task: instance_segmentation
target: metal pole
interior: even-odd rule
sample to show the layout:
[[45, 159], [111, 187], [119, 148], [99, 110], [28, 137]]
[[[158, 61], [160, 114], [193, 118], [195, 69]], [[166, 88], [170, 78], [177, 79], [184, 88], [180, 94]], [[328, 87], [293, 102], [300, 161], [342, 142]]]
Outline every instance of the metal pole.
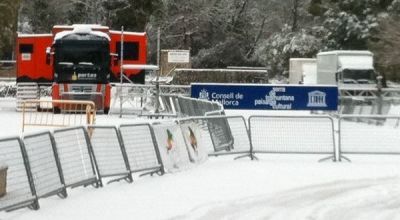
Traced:
[[158, 27], [157, 38], [157, 62], [158, 70], [156, 72], [156, 92], [155, 113], [158, 114], [159, 112], [159, 108], [160, 102], [159, 104], [160, 87], [159, 83], [160, 69], [160, 27]]
[[160, 71], [160, 36], [161, 34], [160, 27], [158, 27], [157, 36], [157, 65]]
[[380, 115], [382, 114], [383, 99], [382, 94], [382, 78], [384, 78], [380, 75], [378, 76], [377, 77], [377, 106], [378, 104], [377, 109], [377, 114]]
[[124, 51], [123, 53], [124, 47], [124, 26], [122, 26], [121, 29], [121, 36], [120, 53], [120, 85], [119, 89], [120, 107], [120, 113], [119, 117], [122, 118], [122, 112], [123, 100], [122, 93], [123, 75], [123, 67]]

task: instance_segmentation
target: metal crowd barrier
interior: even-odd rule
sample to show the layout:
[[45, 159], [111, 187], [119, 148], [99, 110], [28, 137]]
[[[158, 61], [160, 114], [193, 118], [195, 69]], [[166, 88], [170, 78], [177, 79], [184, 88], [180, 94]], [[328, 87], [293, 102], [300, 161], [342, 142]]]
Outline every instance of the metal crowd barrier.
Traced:
[[54, 141], [50, 132], [44, 132], [26, 135], [23, 138], [24, 145], [26, 150], [27, 154], [28, 161], [32, 175], [33, 182], [37, 198], [42, 198], [55, 195], [58, 195], [62, 198], [66, 197], [67, 195], [65, 188], [65, 184], [61, 168], [59, 159], [56, 152]]
[[[348, 115], [339, 117], [339, 147], [335, 148], [334, 126], [333, 119], [327, 116], [251, 116], [248, 120], [248, 130], [243, 116], [232, 116], [217, 115], [213, 116], [200, 116], [160, 122], [151, 125], [147, 123], [121, 125], [117, 128], [112, 126], [102, 126], [76, 127], [26, 135], [22, 138], [6, 138], [0, 140], [0, 162], [6, 163], [9, 167], [7, 194], [0, 198], [0, 210], [11, 210], [24, 207], [39, 209], [38, 199], [55, 195], [65, 198], [67, 194], [66, 188], [89, 185], [102, 186], [102, 179], [106, 177], [121, 177], [112, 181], [124, 179], [132, 183], [132, 173], [151, 174], [155, 173], [162, 174], [166, 171], [170, 171], [202, 161], [200, 147], [204, 147], [205, 155], [242, 154], [253, 159], [255, 153], [308, 154], [325, 154], [336, 160], [335, 154], [344, 159], [347, 154], [400, 154], [399, 116], [355, 115]], [[202, 102], [197, 102], [197, 108], [201, 108]]]
[[[117, 102], [119, 102], [119, 111], [118, 109], [120, 115], [140, 112], [139, 115], [155, 107], [156, 99], [156, 85], [146, 84], [147, 85], [139, 84], [130, 84], [128, 83], [122, 84], [117, 83], [112, 85], [114, 89], [112, 100], [114, 100], [111, 105], [111, 109], [114, 109], [115, 113], [117, 109]], [[190, 96], [190, 85], [159, 85], [159, 96], [165, 95], [180, 96], [184, 97]], [[148, 112], [143, 114], [144, 116], [155, 117], [155, 114], [148, 114]], [[174, 117], [169, 115], [165, 115], [167, 117]], [[154, 105], [149, 107], [147, 104]], [[128, 108], [127, 105], [131, 105]], [[161, 117], [164, 115], [159, 115]]]
[[248, 131], [245, 119], [243, 116], [238, 116], [234, 117], [227, 117], [228, 123], [229, 124], [231, 133], [234, 140], [232, 148], [229, 153], [240, 154], [250, 154], [250, 156], [252, 156], [250, 153], [251, 149], [250, 137]]
[[249, 116], [249, 127], [252, 147], [251, 150], [251, 154], [258, 153], [270, 153], [293, 154], [327, 154], [331, 156], [320, 160], [330, 159], [331, 158], [336, 161], [335, 152], [334, 126], [333, 119], [327, 116]]
[[177, 123], [173, 121], [164, 121], [162, 122], [155, 122], [151, 125], [154, 131], [155, 142], [156, 141], [162, 162], [165, 172], [173, 172], [188, 168], [190, 167], [190, 156], [188, 152], [185, 140], [181, 130]]
[[207, 120], [207, 123], [212, 142], [213, 142], [214, 150], [215, 152], [224, 151], [229, 151], [233, 148], [234, 140], [226, 117], [213, 116], [209, 116]]
[[206, 116], [207, 113], [219, 110], [223, 111], [223, 106], [217, 102], [211, 102], [207, 100], [204, 100], [186, 97], [180, 96], [165, 95], [161, 95], [162, 105], [167, 106], [166, 111], [173, 110], [169, 113], [175, 114], [176, 116], [183, 117]]
[[400, 134], [399, 136], [400, 128], [399, 126], [400, 116], [367, 115], [341, 115], [339, 118], [339, 160], [342, 159], [350, 160], [344, 155], [351, 154], [371, 154], [378, 155], [382, 154], [387, 155], [393, 155], [400, 154]]
[[201, 130], [202, 139], [207, 143], [206, 146], [211, 146], [207, 148], [208, 155], [212, 156], [236, 154], [244, 154], [244, 156], [250, 156], [250, 142], [247, 128], [245, 119], [241, 116], [226, 116], [220, 115], [222, 116], [194, 117], [186, 118], [177, 120], [181, 127], [183, 128], [187, 127], [190, 123], [196, 124]]
[[56, 195], [62, 198], [67, 198], [66, 188], [90, 185], [97, 187], [102, 185], [102, 178], [122, 175], [123, 177], [118, 179], [125, 179], [132, 183], [131, 173], [149, 171], [143, 174], [164, 173], [164, 169], [153, 130], [150, 124], [133, 124], [131, 125], [121, 125], [120, 129], [108, 126], [89, 126], [86, 131], [85, 127], [74, 127], [56, 130], [52, 133], [49, 131], [25, 135], [22, 140], [17, 137], [0, 139], [0, 162], [8, 165], [8, 172], [6, 194], [0, 198], [0, 211], [9, 211], [20, 208], [27, 207], [34, 209], [39, 209], [38, 199]]
[[[91, 101], [69, 100], [24, 100], [22, 110], [22, 132], [24, 132], [25, 128], [29, 126], [38, 127], [63, 127], [85, 125], [90, 125], [95, 123], [96, 111], [95, 103]], [[56, 115], [53, 111], [53, 108], [57, 108], [61, 111]], [[33, 112], [32, 107], [34, 110]]]
[[7, 138], [0, 140], [0, 150], [1, 148], [0, 161], [6, 164], [8, 168], [7, 173], [7, 192], [4, 197], [0, 197], [0, 211], [7, 210], [7, 211], [18, 208], [26, 207], [30, 207], [34, 209], [39, 209], [38, 205], [35, 194], [36, 196], [35, 188], [31, 179], [32, 176], [29, 161], [28, 163], [26, 152], [24, 148], [22, 140], [18, 137], [14, 137], [10, 138]]
[[124, 124], [119, 127], [121, 142], [124, 147], [126, 152], [126, 156], [130, 166], [130, 173], [148, 171], [149, 174], [157, 173], [160, 174], [164, 174], [164, 169], [159, 150], [155, 137], [153, 129], [150, 124], [146, 123], [141, 124]]
[[91, 184], [96, 187], [102, 185], [102, 182], [96, 177], [96, 170], [98, 170], [97, 162], [93, 155], [93, 150], [87, 133], [85, 127], [74, 127], [70, 128], [55, 130], [54, 135], [55, 144], [60, 165], [62, 170], [62, 174], [64, 181], [66, 187], [75, 187], [83, 185], [85, 186]]
[[162, 118], [167, 117], [174, 117], [172, 118], [181, 117], [185, 117], [206, 116], [210, 112], [218, 111], [223, 113], [223, 107], [220, 103], [216, 102], [211, 102], [207, 100], [196, 99], [182, 96], [170, 95], [160, 95], [159, 101], [160, 103], [160, 107], [157, 112], [150, 114], [141, 114], [141, 116], [146, 116], [150, 118], [155, 117], [155, 118], [160, 117]]
[[[205, 151], [206, 151], [208, 155], [210, 152], [214, 152], [214, 147], [211, 135], [210, 135], [208, 127], [207, 120], [202, 117], [198, 117], [194, 118], [190, 118], [178, 119], [177, 122], [180, 127], [182, 131], [182, 133], [192, 132], [196, 139], [196, 143], [197, 141], [200, 149], [202, 147], [206, 148]], [[192, 143], [188, 143], [189, 145]]]
[[88, 126], [87, 129], [90, 137], [90, 141], [92, 145], [94, 157], [95, 157], [98, 165], [98, 174], [100, 179], [107, 177], [113, 177], [118, 176], [120, 177], [109, 182], [117, 181], [123, 179], [129, 182], [133, 181], [130, 171], [130, 167], [124, 146], [120, 138], [119, 132], [115, 126]]

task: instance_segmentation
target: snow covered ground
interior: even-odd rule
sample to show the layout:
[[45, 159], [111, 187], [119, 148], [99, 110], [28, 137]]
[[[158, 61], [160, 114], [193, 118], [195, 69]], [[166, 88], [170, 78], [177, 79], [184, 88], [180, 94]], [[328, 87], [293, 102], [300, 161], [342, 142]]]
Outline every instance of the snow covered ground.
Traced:
[[274, 156], [264, 156], [258, 161], [250, 161], [246, 159], [234, 161], [231, 157], [211, 158], [204, 164], [195, 168], [177, 173], [161, 176], [136, 178], [132, 185], [124, 182], [110, 184], [101, 189], [87, 188], [78, 188], [69, 190], [69, 196], [66, 200], [55, 197], [40, 200], [41, 210], [35, 211], [26, 209], [0, 214], [0, 219], [28, 219], [32, 220], [59, 219], [195, 219], [295, 219], [396, 219], [400, 218], [399, 206], [400, 200], [399, 170], [396, 161], [373, 161], [346, 163], [316, 163], [317, 158], [296, 156], [291, 158]]
[[[157, 176], [135, 177], [133, 183], [129, 184], [123, 181], [106, 185], [102, 188], [82, 187], [68, 190], [68, 199], [61, 199], [56, 196], [40, 200], [41, 209], [37, 211], [22, 209], [8, 213], [0, 212], [0, 219], [23, 220], [72, 219], [265, 219], [299, 220], [336, 219], [400, 219], [400, 180], [399, 157], [377, 156], [350, 156], [352, 163], [345, 162], [339, 163], [328, 162], [318, 163], [319, 156], [297, 155], [258, 155], [261, 160], [251, 161], [247, 158], [235, 161], [232, 156], [211, 157], [204, 164], [176, 173]], [[21, 116], [13, 110], [13, 100], [0, 100], [0, 137], [20, 134]], [[116, 117], [98, 116], [97, 124], [127, 122], [134, 119], [120, 119]], [[267, 114], [264, 112], [230, 111], [226, 113], [234, 115]]]

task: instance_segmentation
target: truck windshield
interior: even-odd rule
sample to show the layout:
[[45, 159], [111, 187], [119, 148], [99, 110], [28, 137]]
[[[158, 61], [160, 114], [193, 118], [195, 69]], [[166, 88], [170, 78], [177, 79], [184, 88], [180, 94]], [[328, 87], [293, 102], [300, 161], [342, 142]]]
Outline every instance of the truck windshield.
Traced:
[[90, 41], [68, 40], [65, 41], [60, 41], [56, 43], [54, 53], [55, 51], [54, 80], [59, 83], [72, 83], [70, 82], [79, 83], [107, 83], [110, 72], [109, 65], [110, 64], [109, 45], [108, 41]]
[[343, 82], [345, 83], [348, 81], [353, 81], [354, 83], [363, 84], [370, 84], [375, 83], [375, 74], [374, 70], [354, 70], [346, 69], [344, 70], [343, 71]]
[[89, 46], [85, 47], [84, 45], [76, 46], [70, 45], [67, 47], [63, 47], [59, 48], [59, 51], [57, 51], [57, 64], [61, 64], [70, 63], [75, 65], [79, 64], [86, 65], [102, 65], [107, 64], [107, 60], [106, 57], [107, 53], [104, 53], [102, 49], [100, 48], [93, 47]]

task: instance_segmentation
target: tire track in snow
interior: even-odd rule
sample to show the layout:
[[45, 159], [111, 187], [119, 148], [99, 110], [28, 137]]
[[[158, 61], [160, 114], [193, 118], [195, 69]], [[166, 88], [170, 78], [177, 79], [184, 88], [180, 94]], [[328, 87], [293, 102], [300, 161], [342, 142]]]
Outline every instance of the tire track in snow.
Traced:
[[400, 178], [394, 177], [392, 178], [370, 179], [366, 179], [339, 181], [316, 185], [312, 185], [278, 193], [255, 197], [245, 198], [239, 201], [231, 201], [205, 205], [197, 208], [183, 215], [172, 219], [260, 219], [283, 220], [303, 220], [358, 219], [400, 219]]

